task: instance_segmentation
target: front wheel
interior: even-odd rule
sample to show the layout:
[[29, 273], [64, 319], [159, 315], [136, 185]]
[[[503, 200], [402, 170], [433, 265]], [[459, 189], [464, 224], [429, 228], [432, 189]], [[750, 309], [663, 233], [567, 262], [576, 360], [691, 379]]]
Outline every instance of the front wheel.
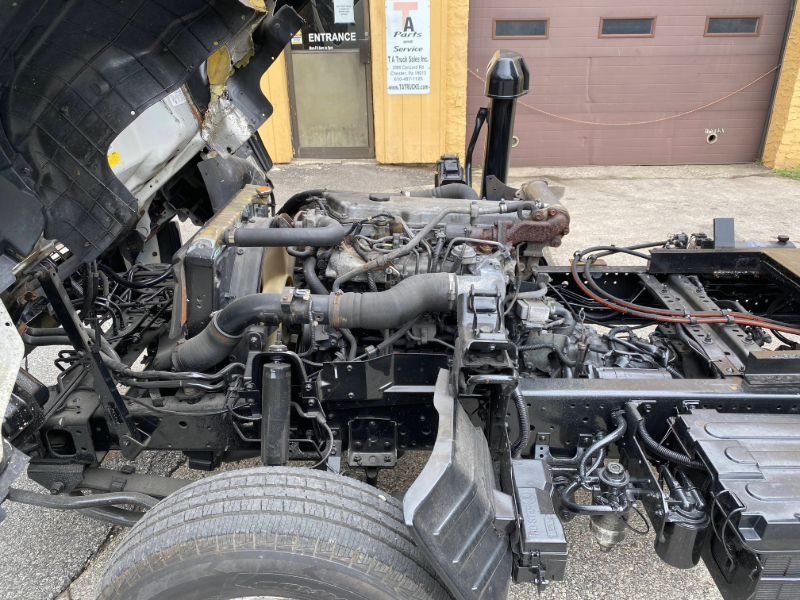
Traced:
[[278, 598], [305, 600], [452, 600], [414, 544], [404, 524], [401, 504], [391, 496], [360, 482], [338, 475], [307, 469], [258, 467], [219, 474], [191, 484], [168, 497], [145, 515], [132, 529], [116, 551], [98, 587], [100, 600], [178, 600], [184, 598], [203, 600]]

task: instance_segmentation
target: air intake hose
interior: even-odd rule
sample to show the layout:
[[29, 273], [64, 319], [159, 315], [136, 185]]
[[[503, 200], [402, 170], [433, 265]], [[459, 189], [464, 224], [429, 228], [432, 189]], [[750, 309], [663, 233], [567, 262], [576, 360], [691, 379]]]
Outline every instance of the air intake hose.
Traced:
[[[420, 274], [401, 282], [391, 289], [381, 292], [310, 295], [314, 314], [320, 315], [319, 322], [337, 327], [379, 330], [399, 327], [425, 312], [450, 310], [456, 295], [456, 276], [448, 273]], [[217, 313], [209, 324], [198, 335], [179, 345], [173, 355], [173, 364], [179, 371], [202, 371], [224, 360], [238, 344], [246, 328], [251, 325], [261, 323], [268, 325], [289, 324], [303, 324], [309, 322], [308, 300], [295, 299], [287, 303], [281, 294], [254, 294], [236, 300]]]
[[470, 186], [462, 183], [452, 183], [426, 190], [411, 192], [410, 197], [429, 197], [455, 199], [478, 200], [480, 195]]

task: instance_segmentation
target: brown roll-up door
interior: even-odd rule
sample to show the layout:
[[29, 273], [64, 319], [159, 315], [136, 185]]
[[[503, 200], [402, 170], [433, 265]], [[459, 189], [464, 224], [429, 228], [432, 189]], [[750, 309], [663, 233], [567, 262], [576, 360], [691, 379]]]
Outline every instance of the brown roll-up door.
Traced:
[[[533, 3], [523, 0], [471, 0], [468, 66], [483, 77], [489, 59], [497, 49], [505, 48], [523, 53], [531, 73], [530, 93], [521, 101], [541, 109], [574, 120], [604, 123], [621, 123], [650, 121], [697, 109], [750, 83], [778, 65], [790, 0], [751, 2], [712, 0], [668, 2], [649, 0], [622, 0], [588, 3], [581, 0], [549, 0]], [[512, 152], [512, 166], [554, 165], [689, 164], [752, 162], [757, 158], [775, 77], [773, 72], [743, 91], [711, 107], [674, 119], [641, 125], [607, 126], [577, 123], [538, 113], [524, 106], [518, 106], [515, 130], [519, 142]], [[470, 74], [468, 86], [468, 140], [478, 107], [486, 105], [482, 82]], [[541, 25], [509, 24], [507, 20], [547, 20], [545, 36]], [[711, 17], [711, 31], [730, 31], [728, 35], [705, 35]], [[601, 19], [614, 21], [621, 18], [632, 19], [632, 23], [613, 22], [601, 27]], [[475, 156], [475, 165], [482, 161], [482, 138]], [[607, 32], [630, 31], [636, 35], [603, 35]], [[653, 19], [651, 34], [641, 20]], [[713, 20], [736, 17], [739, 21]], [[540, 35], [524, 37], [526, 31]], [[496, 30], [509, 36], [494, 36]]]

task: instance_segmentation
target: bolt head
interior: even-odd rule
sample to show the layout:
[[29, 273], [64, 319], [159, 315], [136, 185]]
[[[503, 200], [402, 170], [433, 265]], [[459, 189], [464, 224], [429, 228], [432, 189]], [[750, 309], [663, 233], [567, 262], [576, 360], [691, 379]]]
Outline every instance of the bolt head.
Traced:
[[351, 392], [347, 394], [349, 399], [353, 399], [354, 398], [354, 394], [355, 393]]

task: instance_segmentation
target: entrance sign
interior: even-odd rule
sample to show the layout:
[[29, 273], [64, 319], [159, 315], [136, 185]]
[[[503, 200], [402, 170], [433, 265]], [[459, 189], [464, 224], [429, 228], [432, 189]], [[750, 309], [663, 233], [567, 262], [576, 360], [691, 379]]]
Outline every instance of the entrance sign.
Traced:
[[428, 94], [430, 90], [430, 0], [386, 0], [387, 84], [388, 94]]

